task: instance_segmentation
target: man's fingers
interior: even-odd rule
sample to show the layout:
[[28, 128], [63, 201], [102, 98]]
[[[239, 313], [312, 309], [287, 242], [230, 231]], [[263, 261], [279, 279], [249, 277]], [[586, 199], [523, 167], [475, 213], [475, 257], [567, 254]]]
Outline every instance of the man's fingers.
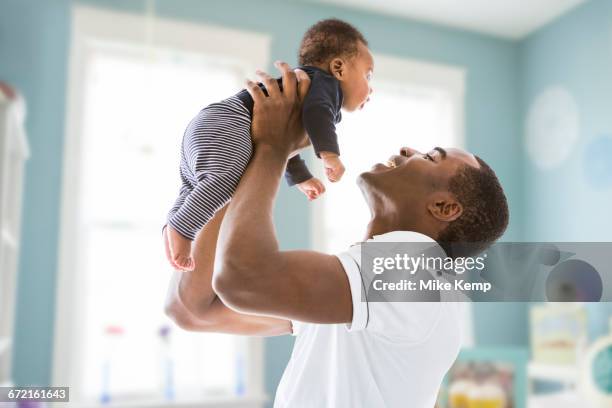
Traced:
[[307, 73], [302, 70], [296, 68], [295, 72], [298, 82], [298, 96], [301, 102], [302, 101], [303, 101], [308, 91], [310, 84], [310, 78]]
[[262, 82], [265, 86], [269, 96], [276, 96], [281, 94], [280, 88], [279, 88], [277, 80], [268, 75], [265, 71], [257, 70], [256, 73], [261, 79]]
[[262, 102], [266, 97], [259, 85], [255, 82], [247, 79], [246, 84], [246, 89], [249, 93], [253, 99], [256, 104]]
[[277, 69], [281, 72], [283, 88], [283, 94], [292, 101], [295, 97], [296, 93], [296, 84], [297, 82], [295, 73], [291, 70], [290, 66], [286, 63], [281, 61], [276, 61], [274, 64]]

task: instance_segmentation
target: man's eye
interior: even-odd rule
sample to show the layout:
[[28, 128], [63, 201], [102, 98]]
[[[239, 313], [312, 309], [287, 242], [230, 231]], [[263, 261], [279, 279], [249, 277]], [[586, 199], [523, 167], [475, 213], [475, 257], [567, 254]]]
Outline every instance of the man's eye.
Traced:
[[428, 154], [424, 154], [423, 158], [424, 156], [424, 158], [433, 162], [434, 162], [434, 160], [432, 156], [427, 153]]

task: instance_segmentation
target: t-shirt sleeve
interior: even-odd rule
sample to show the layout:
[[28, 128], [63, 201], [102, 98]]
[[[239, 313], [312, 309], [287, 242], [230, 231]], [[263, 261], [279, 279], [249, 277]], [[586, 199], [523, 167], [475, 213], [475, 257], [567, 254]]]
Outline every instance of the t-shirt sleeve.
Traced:
[[[363, 279], [361, 274], [360, 267], [353, 254], [348, 251], [337, 255], [337, 256], [341, 263], [348, 278], [352, 301], [352, 318], [351, 323], [346, 324], [349, 331], [357, 331], [365, 329], [368, 324], [369, 316], [368, 303], [363, 295], [365, 295]], [[359, 247], [353, 247], [358, 251], [360, 251]], [[351, 249], [350, 251], [355, 251], [355, 249]]]
[[369, 306], [371, 317], [368, 327], [369, 332], [386, 337], [405, 344], [418, 344], [427, 340], [438, 324], [441, 316], [441, 309], [442, 303], [438, 302], [371, 302]]
[[344, 268], [350, 285], [353, 308], [352, 322], [346, 326], [349, 331], [366, 330], [372, 334], [381, 336], [405, 344], [417, 344], [426, 340], [438, 324], [441, 314], [441, 302], [405, 302], [373, 301], [368, 298], [361, 271], [360, 258], [361, 246], [354, 246], [348, 251], [337, 255]]
[[295, 320], [292, 320], [290, 321], [292, 329], [291, 335], [293, 336], [297, 336], [300, 334], [302, 325], [303, 323], [299, 321]]

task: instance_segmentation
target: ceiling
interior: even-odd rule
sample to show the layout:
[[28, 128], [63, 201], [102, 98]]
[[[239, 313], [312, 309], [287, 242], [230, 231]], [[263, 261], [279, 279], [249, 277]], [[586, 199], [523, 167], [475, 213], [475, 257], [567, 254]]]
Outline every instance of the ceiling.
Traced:
[[514, 39], [519, 39], [551, 21], [570, 9], [588, 0], [534, 0], [530, 1], [522, 0], [309, 0], [315, 2], [331, 4], [385, 14], [410, 18], [474, 31]]

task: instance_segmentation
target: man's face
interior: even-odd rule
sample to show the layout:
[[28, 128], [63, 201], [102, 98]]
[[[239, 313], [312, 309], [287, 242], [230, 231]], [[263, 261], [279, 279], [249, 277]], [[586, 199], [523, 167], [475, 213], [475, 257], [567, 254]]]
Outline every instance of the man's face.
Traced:
[[366, 195], [373, 193], [384, 201], [417, 215], [423, 215], [433, 193], [448, 191], [449, 181], [463, 165], [469, 165], [477, 168], [480, 166], [473, 155], [460, 149], [436, 147], [425, 154], [408, 147], [401, 147], [399, 155], [391, 156], [386, 164], [379, 163], [374, 165], [371, 170], [360, 175], [359, 184]]

